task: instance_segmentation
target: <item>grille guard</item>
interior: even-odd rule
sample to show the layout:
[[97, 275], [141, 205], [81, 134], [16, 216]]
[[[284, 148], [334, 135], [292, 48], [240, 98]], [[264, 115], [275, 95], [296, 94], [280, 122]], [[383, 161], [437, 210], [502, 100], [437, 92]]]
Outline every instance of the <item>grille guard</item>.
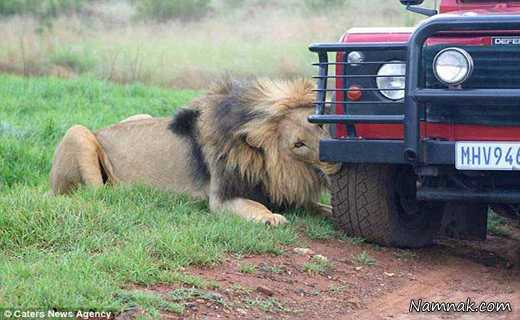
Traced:
[[[441, 101], [447, 103], [492, 101], [496, 103], [516, 101], [520, 100], [520, 89], [472, 89], [468, 90], [428, 89], [420, 87], [420, 64], [423, 45], [428, 38], [441, 32], [491, 31], [495, 30], [512, 31], [520, 29], [520, 15], [497, 15], [479, 16], [439, 15], [428, 19], [419, 25], [412, 35], [408, 43], [350, 43], [314, 44], [309, 47], [310, 51], [317, 53], [319, 58], [319, 75], [314, 77], [317, 81], [317, 97], [315, 114], [309, 117], [310, 123], [325, 124], [343, 123], [351, 126], [358, 123], [404, 124], [404, 140], [367, 140], [351, 139], [339, 140], [335, 139], [322, 141], [320, 151], [322, 160], [349, 162], [397, 163], [406, 163], [414, 165], [433, 164], [454, 164], [454, 146], [452, 142], [422, 141], [420, 133], [419, 103]], [[345, 65], [349, 62], [329, 62], [327, 53], [334, 52], [369, 51], [381, 51], [401, 48], [407, 51], [404, 114], [400, 115], [325, 115], [325, 105], [341, 103], [345, 106], [363, 102], [332, 101], [326, 102], [327, 92], [347, 91], [347, 87], [340, 89], [327, 89], [327, 79], [342, 77], [356, 77], [347, 75], [328, 76], [329, 65]], [[391, 104], [400, 102], [387, 101], [365, 102], [366, 103]], [[375, 62], [360, 62], [364, 63], [377, 63]]]

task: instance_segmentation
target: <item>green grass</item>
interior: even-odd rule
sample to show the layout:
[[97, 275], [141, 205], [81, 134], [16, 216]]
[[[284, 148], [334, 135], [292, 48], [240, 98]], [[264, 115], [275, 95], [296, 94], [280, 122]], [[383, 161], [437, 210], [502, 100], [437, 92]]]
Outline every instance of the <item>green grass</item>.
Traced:
[[333, 265], [330, 261], [323, 257], [319, 256], [313, 256], [310, 261], [304, 263], [303, 268], [305, 272], [318, 274], [322, 274], [333, 269]]
[[256, 272], [256, 265], [247, 263], [241, 263], [238, 269], [240, 273], [248, 274], [252, 274]]
[[254, 299], [249, 298], [244, 301], [246, 305], [252, 308], [256, 308], [261, 310], [265, 312], [277, 313], [282, 312], [293, 312], [293, 310], [289, 309], [276, 299], [272, 297], [266, 298], [262, 298], [258, 297]]
[[128, 287], [141, 287], [162, 283], [181, 283], [190, 287], [205, 288], [212, 287], [210, 281], [184, 273], [184, 268], [194, 264], [209, 266], [220, 263], [227, 255], [280, 254], [285, 246], [299, 241], [301, 231], [315, 238], [328, 238], [332, 232], [330, 226], [319, 218], [300, 212], [289, 213], [290, 226], [273, 228], [245, 221], [235, 216], [210, 214], [205, 202], [194, 201], [184, 196], [165, 193], [143, 186], [104, 188], [99, 190], [81, 189], [71, 196], [49, 197], [48, 175], [55, 146], [68, 128], [77, 122], [93, 129], [98, 129], [137, 113], [149, 113], [155, 116], [167, 116], [199, 94], [193, 91], [172, 91], [138, 85], [122, 86], [87, 78], [80, 78], [68, 81], [51, 78], [28, 78], [0, 75], [0, 219], [0, 307], [52, 308], [61, 309], [78, 308], [121, 311], [138, 305], [153, 318], [165, 310], [182, 311], [177, 302], [164, 298], [137, 292], [129, 293]]
[[352, 262], [359, 265], [370, 266], [372, 266], [376, 264], [376, 262], [375, 258], [371, 257], [366, 251], [362, 251], [361, 253], [352, 256]]
[[487, 223], [488, 231], [489, 233], [496, 236], [509, 237], [511, 236], [511, 231], [508, 229], [506, 220], [502, 217], [492, 212], [490, 212], [488, 219], [488, 225]]

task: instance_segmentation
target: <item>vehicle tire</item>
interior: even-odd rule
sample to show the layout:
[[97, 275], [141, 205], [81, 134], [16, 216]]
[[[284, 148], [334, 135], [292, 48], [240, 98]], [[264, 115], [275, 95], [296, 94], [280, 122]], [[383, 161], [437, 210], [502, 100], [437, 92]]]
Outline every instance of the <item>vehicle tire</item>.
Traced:
[[368, 240], [382, 245], [409, 248], [415, 248], [430, 245], [439, 230], [443, 212], [443, 203], [418, 202], [415, 197], [416, 189], [416, 177], [411, 167], [407, 166], [378, 165], [368, 164], [344, 164], [340, 172], [331, 177], [331, 182], [333, 217], [336, 223], [340, 227], [350, 236], [362, 237]]

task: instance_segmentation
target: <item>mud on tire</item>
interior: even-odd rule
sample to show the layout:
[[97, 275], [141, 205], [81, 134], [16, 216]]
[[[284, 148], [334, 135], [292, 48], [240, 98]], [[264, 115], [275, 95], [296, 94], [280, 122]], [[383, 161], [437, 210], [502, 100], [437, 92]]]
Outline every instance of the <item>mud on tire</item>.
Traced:
[[366, 164], [344, 164], [342, 170], [335, 175], [331, 177], [331, 183], [333, 214], [333, 220], [350, 236], [357, 236], [383, 245], [390, 246], [413, 248], [425, 246], [431, 244], [440, 227], [443, 209], [443, 203], [432, 203], [416, 202], [415, 197], [416, 180], [412, 169], [405, 166], [375, 165]]

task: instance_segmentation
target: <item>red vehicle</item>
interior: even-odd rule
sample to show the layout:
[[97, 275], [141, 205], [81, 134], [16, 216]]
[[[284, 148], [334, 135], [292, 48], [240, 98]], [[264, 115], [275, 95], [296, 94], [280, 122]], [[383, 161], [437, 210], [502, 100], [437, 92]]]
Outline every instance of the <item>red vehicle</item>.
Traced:
[[[518, 219], [520, 206], [520, 1], [442, 0], [438, 11], [420, 7], [422, 0], [400, 0], [409, 10], [431, 16], [413, 29], [353, 29], [344, 34], [339, 43], [311, 45], [310, 50], [319, 54], [316, 114], [310, 117], [309, 122], [332, 125], [333, 139], [320, 141], [320, 156], [322, 160], [344, 163], [342, 171], [332, 178], [332, 201], [334, 219], [347, 233], [386, 245], [404, 247], [418, 247], [430, 244], [443, 225], [443, 232], [459, 238], [486, 238], [488, 208]], [[329, 61], [330, 52], [335, 53], [335, 61]]]

